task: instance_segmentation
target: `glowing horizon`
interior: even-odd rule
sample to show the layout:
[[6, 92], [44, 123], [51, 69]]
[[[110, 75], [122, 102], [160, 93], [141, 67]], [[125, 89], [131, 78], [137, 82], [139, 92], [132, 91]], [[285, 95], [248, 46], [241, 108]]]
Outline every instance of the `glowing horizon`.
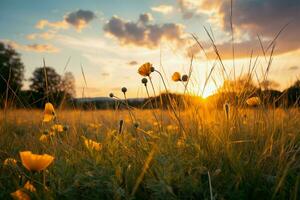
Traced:
[[[128, 87], [128, 97], [142, 97], [146, 96], [140, 77], [137, 73], [138, 67], [145, 62], [151, 62], [158, 69], [163, 70], [171, 92], [182, 92], [182, 87], [178, 84], [171, 82], [171, 76], [173, 72], [188, 73], [192, 54], [194, 54], [193, 69], [189, 90], [191, 94], [201, 94], [204, 82], [216, 59], [209, 37], [202, 26], [206, 27], [216, 43], [226, 69], [231, 80], [235, 69], [237, 75], [247, 72], [252, 49], [252, 65], [258, 55], [256, 72], [260, 78], [262, 71], [266, 69], [271, 49], [269, 45], [275, 36], [286, 23], [291, 22], [277, 39], [272, 62], [268, 79], [276, 83], [275, 89], [282, 90], [292, 84], [298, 77], [300, 70], [298, 65], [300, 56], [300, 42], [297, 38], [300, 32], [299, 23], [296, 19], [300, 15], [294, 8], [300, 8], [300, 2], [293, 5], [279, 1], [265, 0], [265, 7], [257, 1], [234, 1], [233, 10], [234, 45], [235, 50], [234, 71], [233, 69], [230, 22], [227, 6], [229, 1], [186, 0], [142, 1], [134, 0], [128, 1], [125, 6], [120, 0], [110, 2], [93, 0], [87, 3], [77, 0], [71, 3], [56, 1], [45, 1], [42, 5], [30, 0], [25, 5], [21, 5], [17, 0], [3, 0], [0, 9], [1, 15], [0, 24], [2, 28], [0, 35], [0, 40], [13, 46], [21, 55], [26, 68], [25, 79], [29, 79], [34, 69], [41, 66], [44, 57], [48, 66], [52, 66], [60, 74], [64, 73], [64, 67], [70, 57], [66, 71], [70, 71], [75, 75], [77, 97], [81, 97], [83, 88], [85, 97], [107, 96], [110, 92], [119, 93], [122, 87]], [[217, 67], [204, 92], [203, 97], [210, 96], [222, 84], [223, 78], [220, 71], [221, 65], [217, 60]], [[197, 36], [207, 53], [208, 59], [191, 35], [191, 33]], [[153, 79], [157, 88], [161, 88], [161, 82], [156, 75]], [[87, 79], [87, 88], [81, 74], [81, 64]], [[29, 82], [24, 82], [24, 89], [28, 88]], [[283, 8], [280, 15], [276, 12], [278, 8]], [[257, 34], [260, 36], [261, 46], [258, 39]], [[257, 8], [255, 12], [251, 9], [245, 8]], [[261, 50], [262, 45], [267, 52]]]

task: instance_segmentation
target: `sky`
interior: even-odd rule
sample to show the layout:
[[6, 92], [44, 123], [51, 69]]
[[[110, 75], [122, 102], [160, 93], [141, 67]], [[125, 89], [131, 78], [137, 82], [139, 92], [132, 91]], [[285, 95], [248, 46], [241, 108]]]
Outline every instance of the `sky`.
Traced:
[[[188, 90], [193, 94], [207, 96], [213, 93], [222, 83], [224, 79], [221, 72], [222, 66], [215, 54], [211, 40], [215, 43], [228, 75], [231, 79], [247, 72], [249, 65], [254, 66], [255, 62], [256, 81], [262, 78], [272, 54], [272, 63], [267, 79], [270, 87], [281, 90], [289, 86], [299, 77], [300, 69], [300, 1], [290, 0], [233, 0], [232, 11], [230, 0], [114, 0], [46, 0], [42, 1], [32, 0], [0, 0], [0, 40], [14, 47], [20, 54], [25, 66], [25, 78], [24, 89], [28, 88], [30, 76], [36, 67], [41, 67], [44, 57], [47, 66], [51, 66], [61, 75], [67, 71], [71, 71], [76, 79], [76, 91], [77, 97], [83, 96], [87, 97], [106, 96], [111, 92], [118, 96], [122, 95], [120, 88], [127, 87], [129, 97], [142, 97], [146, 95], [144, 87], [141, 82], [141, 77], [137, 72], [139, 66], [146, 62], [152, 63], [154, 67], [162, 72], [170, 90], [174, 92], [183, 92], [184, 86], [180, 83], [170, 81], [171, 74], [176, 71], [186, 75], [190, 70], [191, 57], [193, 57], [192, 73]], [[162, 83], [157, 74], [153, 74], [153, 81], [157, 91], [163, 91]], [[207, 76], [214, 64], [216, 66], [204, 92], [203, 87]], [[197, 38], [204, 50], [199, 47], [192, 34]], [[87, 80], [85, 85], [81, 67]], [[234, 48], [234, 61], [232, 50], [232, 43]], [[276, 37], [278, 33], [284, 26], [283, 31]], [[230, 22], [232, 18], [232, 29]], [[276, 41], [272, 43], [275, 37]]]

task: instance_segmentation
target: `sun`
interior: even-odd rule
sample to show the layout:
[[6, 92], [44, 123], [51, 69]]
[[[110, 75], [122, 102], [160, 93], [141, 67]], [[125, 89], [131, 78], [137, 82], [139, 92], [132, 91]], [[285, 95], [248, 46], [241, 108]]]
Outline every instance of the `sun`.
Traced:
[[212, 84], [208, 84], [204, 89], [202, 96], [204, 98], [206, 98], [214, 94], [215, 92], [216, 94], [217, 88], [216, 86]]

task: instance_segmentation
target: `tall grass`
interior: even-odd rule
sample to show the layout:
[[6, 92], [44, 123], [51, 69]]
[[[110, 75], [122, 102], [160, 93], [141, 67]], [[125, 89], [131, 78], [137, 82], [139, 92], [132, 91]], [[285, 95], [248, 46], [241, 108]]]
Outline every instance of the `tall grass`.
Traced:
[[[39, 141], [39, 137], [47, 127], [41, 124], [42, 112], [29, 110], [8, 111], [5, 115], [1, 113], [0, 137], [0, 158], [2, 164], [5, 158], [11, 157], [18, 160], [17, 166], [0, 166], [0, 199], [9, 199], [9, 194], [22, 186], [30, 178], [38, 189], [35, 198], [76, 199], [187, 199], [206, 199], [211, 198], [211, 193], [213, 199], [271, 199], [295, 199], [299, 198], [300, 161], [299, 157], [300, 147], [300, 113], [298, 109], [284, 110], [271, 110], [255, 109], [232, 111], [228, 119], [222, 110], [199, 109], [196, 114], [194, 108], [181, 113], [181, 119], [187, 131], [186, 140], [180, 140], [179, 127], [167, 113], [163, 114], [162, 129], [156, 127], [155, 120], [150, 110], [135, 111], [135, 115], [140, 122], [140, 126], [135, 130], [132, 126], [129, 114], [125, 111], [118, 111], [118, 115], [110, 111], [61, 111], [58, 115], [59, 122], [70, 126], [67, 131], [53, 138], [47, 143]], [[46, 181], [47, 189], [42, 189], [41, 174], [30, 174], [22, 167], [18, 153], [23, 150], [30, 150], [36, 153], [47, 153], [55, 157], [55, 162], [46, 170]], [[100, 152], [90, 151], [84, 147], [81, 136], [90, 138], [103, 144], [103, 148]], [[119, 119], [125, 120], [122, 134], [118, 133]], [[101, 124], [100, 128], [89, 125], [93, 123]]]

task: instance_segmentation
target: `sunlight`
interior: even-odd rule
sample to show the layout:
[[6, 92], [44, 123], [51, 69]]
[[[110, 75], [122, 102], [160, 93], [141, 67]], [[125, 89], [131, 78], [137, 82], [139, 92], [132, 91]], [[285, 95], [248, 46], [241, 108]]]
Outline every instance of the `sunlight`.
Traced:
[[208, 84], [205, 88], [202, 95], [203, 98], [206, 98], [214, 94], [217, 90], [216, 86], [212, 84]]

